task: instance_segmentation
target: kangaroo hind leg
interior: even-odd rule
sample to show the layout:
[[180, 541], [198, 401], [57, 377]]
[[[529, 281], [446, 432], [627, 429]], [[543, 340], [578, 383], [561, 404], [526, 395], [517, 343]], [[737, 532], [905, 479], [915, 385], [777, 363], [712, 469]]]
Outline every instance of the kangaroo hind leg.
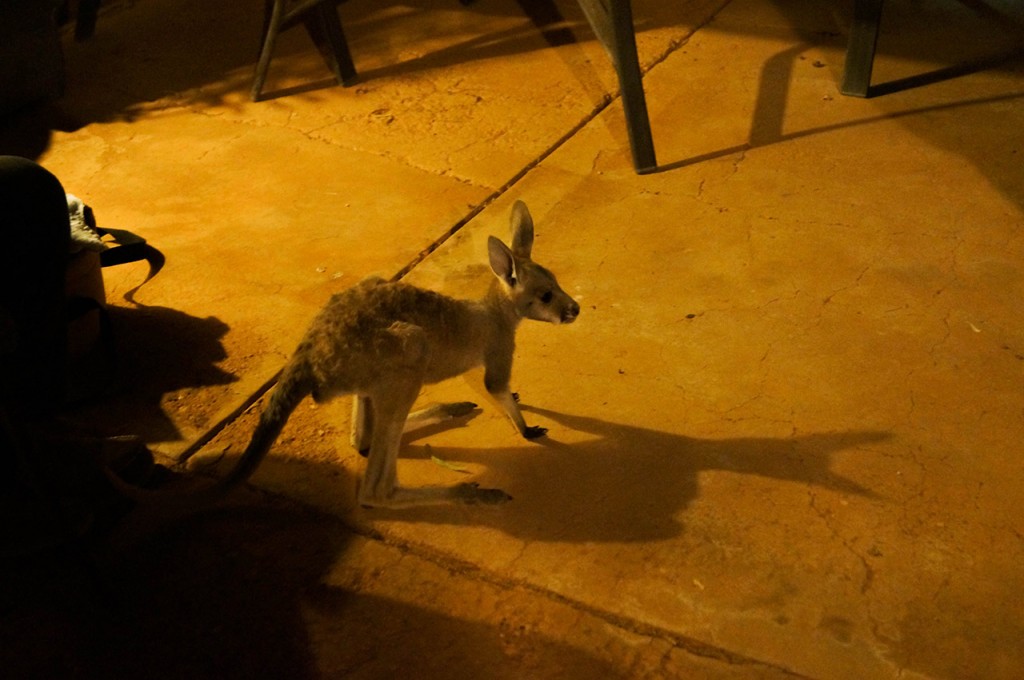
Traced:
[[353, 396], [352, 405], [350, 441], [352, 447], [362, 455], [366, 456], [370, 448], [373, 429], [373, 409], [371, 399], [367, 396], [358, 394]]
[[496, 503], [511, 499], [508, 495], [498, 490], [480, 488], [472, 484], [464, 484], [453, 487], [402, 488], [398, 486], [397, 461], [403, 432], [412, 407], [423, 384], [423, 377], [429, 358], [429, 349], [423, 328], [397, 321], [388, 328], [379, 346], [391, 348], [375, 359], [391, 367], [368, 392], [368, 401], [362, 401], [362, 394], [356, 400], [356, 409], [361, 409], [356, 425], [361, 424], [370, 431], [369, 438], [370, 447], [365, 474], [359, 491], [358, 500], [363, 507], [395, 507], [453, 502], [472, 503]]
[[453, 503], [476, 504], [498, 504], [512, 499], [509, 495], [498, 489], [480, 488], [477, 484], [467, 483], [454, 486], [435, 486], [411, 488], [398, 486], [397, 463], [402, 433], [411, 407], [419, 392], [420, 382], [417, 378], [409, 377], [399, 382], [390, 382], [388, 388], [372, 396], [373, 429], [366, 471], [359, 492], [359, 503], [364, 507], [402, 507]]
[[471, 415], [479, 406], [475, 403], [466, 401], [463, 402], [434, 403], [410, 413], [406, 421], [406, 432], [420, 426], [442, 423], [453, 419]]
[[[401, 380], [391, 380], [369, 398], [373, 422], [366, 469], [359, 491], [359, 503], [365, 507], [391, 506], [397, 489], [397, 462], [405, 420], [422, 384], [414, 376], [408, 376]], [[357, 397], [357, 404], [362, 397]], [[363, 410], [364, 416], [369, 411]]]
[[[408, 432], [420, 426], [438, 423], [469, 415], [477, 408], [477, 404], [468, 402], [437, 403], [409, 413], [403, 427], [403, 432]], [[374, 417], [372, 400], [368, 396], [357, 395], [353, 397], [350, 440], [351, 446], [363, 456], [367, 456], [371, 445]]]

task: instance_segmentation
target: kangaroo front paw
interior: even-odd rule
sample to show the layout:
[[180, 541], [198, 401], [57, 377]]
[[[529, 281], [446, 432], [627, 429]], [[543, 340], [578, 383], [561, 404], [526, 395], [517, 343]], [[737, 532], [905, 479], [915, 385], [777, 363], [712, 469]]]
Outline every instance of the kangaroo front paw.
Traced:
[[540, 438], [546, 435], [548, 431], [548, 428], [537, 426], [527, 426], [522, 434], [527, 440], [532, 440]]
[[454, 487], [454, 498], [457, 500], [466, 504], [475, 504], [479, 503], [489, 505], [496, 505], [505, 503], [511, 501], [512, 497], [500, 489], [492, 488], [480, 488], [477, 483], [465, 483]]

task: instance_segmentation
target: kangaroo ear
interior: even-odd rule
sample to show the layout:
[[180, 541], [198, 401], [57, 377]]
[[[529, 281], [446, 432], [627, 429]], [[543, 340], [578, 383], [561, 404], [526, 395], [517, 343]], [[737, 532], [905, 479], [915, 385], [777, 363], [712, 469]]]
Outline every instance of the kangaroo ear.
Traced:
[[515, 262], [512, 251], [502, 242], [497, 238], [492, 235], [488, 240], [488, 251], [491, 269], [496, 276], [503, 281], [510, 287], [514, 286], [516, 281]]
[[512, 251], [517, 257], [530, 258], [534, 237], [534, 229], [532, 217], [525, 203], [518, 199], [512, 209], [510, 221], [512, 234]]

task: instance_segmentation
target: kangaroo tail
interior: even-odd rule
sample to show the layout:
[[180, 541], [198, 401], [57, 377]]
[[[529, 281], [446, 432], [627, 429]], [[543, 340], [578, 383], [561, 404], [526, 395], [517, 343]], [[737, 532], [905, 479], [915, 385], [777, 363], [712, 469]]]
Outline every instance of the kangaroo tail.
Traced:
[[289, 417], [302, 399], [312, 391], [313, 382], [303, 362], [291, 362], [284, 369], [267, 406], [262, 413], [256, 428], [246, 449], [235, 466], [226, 476], [214, 483], [199, 488], [176, 490], [148, 490], [123, 482], [110, 468], [105, 469], [106, 475], [117, 491], [129, 499], [152, 509], [183, 510], [197, 509], [219, 501], [231, 491], [248, 480], [258, 467], [278, 437]]
[[313, 386], [312, 380], [304, 364], [291, 362], [284, 370], [267, 406], [261, 414], [259, 421], [247, 447], [234, 468], [222, 479], [211, 488], [219, 494], [226, 493], [247, 481], [259, 466], [280, 434], [289, 417], [304, 397], [311, 393]]

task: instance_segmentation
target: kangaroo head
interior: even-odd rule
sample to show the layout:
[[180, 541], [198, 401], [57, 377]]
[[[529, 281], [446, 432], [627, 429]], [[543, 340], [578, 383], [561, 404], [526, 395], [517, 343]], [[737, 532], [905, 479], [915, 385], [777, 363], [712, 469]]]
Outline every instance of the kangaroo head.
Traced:
[[559, 287], [555, 275], [530, 259], [534, 236], [532, 217], [523, 201], [516, 201], [511, 214], [512, 242], [511, 248], [494, 236], [489, 236], [488, 249], [491, 268], [503, 290], [519, 317], [558, 324], [574, 322], [579, 313], [579, 304]]

